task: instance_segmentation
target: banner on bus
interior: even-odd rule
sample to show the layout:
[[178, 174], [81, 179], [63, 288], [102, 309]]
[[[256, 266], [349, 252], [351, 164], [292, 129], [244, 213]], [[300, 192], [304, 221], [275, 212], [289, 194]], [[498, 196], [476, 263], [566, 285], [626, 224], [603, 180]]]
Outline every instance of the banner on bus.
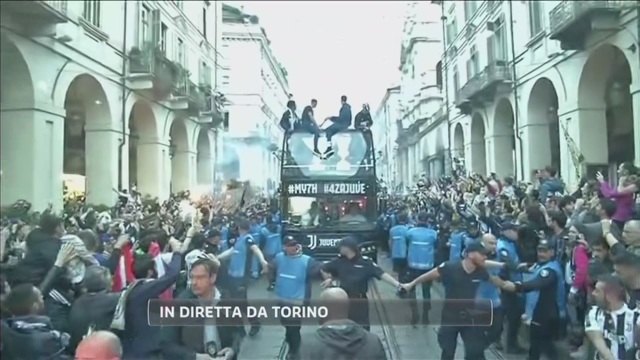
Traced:
[[366, 194], [368, 187], [366, 183], [362, 182], [324, 182], [320, 183], [297, 183], [286, 185], [286, 191], [288, 195], [313, 195], [317, 194], [322, 195], [343, 195], [347, 194], [362, 195]]

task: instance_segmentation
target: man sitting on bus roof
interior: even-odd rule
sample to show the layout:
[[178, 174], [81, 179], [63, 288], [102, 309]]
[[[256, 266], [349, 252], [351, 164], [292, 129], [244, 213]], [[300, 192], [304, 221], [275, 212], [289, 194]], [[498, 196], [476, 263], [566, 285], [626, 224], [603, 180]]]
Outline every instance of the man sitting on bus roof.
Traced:
[[329, 145], [324, 154], [324, 157], [327, 158], [334, 154], [331, 143], [332, 136], [342, 131], [347, 129], [351, 124], [352, 120], [352, 114], [350, 105], [347, 102], [347, 98], [344, 94], [341, 98], [341, 107], [338, 116], [327, 117], [324, 121], [323, 124], [328, 121], [330, 121], [333, 123], [325, 130], [327, 139]]
[[300, 130], [308, 132], [314, 135], [314, 147], [313, 151], [315, 155], [320, 156], [322, 155], [318, 149], [318, 142], [320, 131], [314, 116], [314, 110], [317, 105], [317, 100], [312, 98], [310, 105], [306, 106], [303, 111], [302, 114], [300, 126]]

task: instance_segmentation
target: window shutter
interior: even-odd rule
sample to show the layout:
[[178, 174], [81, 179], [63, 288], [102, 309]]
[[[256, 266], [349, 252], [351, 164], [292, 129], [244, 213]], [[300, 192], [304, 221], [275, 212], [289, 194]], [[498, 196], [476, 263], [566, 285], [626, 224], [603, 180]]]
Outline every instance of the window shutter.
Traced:
[[160, 33], [161, 31], [160, 10], [155, 9], [151, 11], [150, 16], [151, 39], [151, 41], [154, 47], [160, 47], [161, 35]]
[[487, 54], [488, 64], [490, 65], [495, 62], [496, 58], [495, 43], [495, 35], [491, 34], [487, 39]]

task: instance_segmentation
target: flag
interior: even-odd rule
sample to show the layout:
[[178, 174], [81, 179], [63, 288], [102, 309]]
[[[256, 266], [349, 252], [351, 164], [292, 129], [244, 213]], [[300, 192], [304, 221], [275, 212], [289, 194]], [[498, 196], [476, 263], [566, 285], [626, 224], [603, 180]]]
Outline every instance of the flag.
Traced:
[[121, 249], [121, 253], [118, 265], [115, 273], [113, 277], [113, 281], [112, 290], [116, 292], [122, 291], [128, 284], [132, 283], [135, 279], [133, 272], [133, 255], [132, 248], [131, 244], [127, 244]]

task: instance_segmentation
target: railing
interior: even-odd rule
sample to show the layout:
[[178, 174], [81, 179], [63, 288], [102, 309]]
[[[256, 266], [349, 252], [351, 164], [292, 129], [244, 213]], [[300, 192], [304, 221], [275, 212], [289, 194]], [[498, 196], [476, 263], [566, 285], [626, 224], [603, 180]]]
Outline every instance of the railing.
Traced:
[[633, 1], [615, 0], [601, 0], [597, 1], [563, 1], [553, 9], [551, 11], [549, 15], [550, 30], [552, 34], [561, 31], [563, 28], [577, 20], [587, 13], [594, 10], [618, 10], [627, 7], [637, 6], [637, 3]]
[[180, 66], [167, 58], [164, 52], [159, 48], [148, 43], [141, 48], [136, 47], [132, 48], [129, 54], [129, 72], [132, 74], [152, 74], [160, 80], [169, 84], [173, 87], [179, 86], [181, 78], [183, 75]]
[[461, 88], [456, 97], [456, 103], [459, 104], [471, 98], [489, 86], [496, 82], [503, 82], [512, 80], [511, 72], [508, 66], [493, 64], [489, 64], [482, 71], [474, 76]]

